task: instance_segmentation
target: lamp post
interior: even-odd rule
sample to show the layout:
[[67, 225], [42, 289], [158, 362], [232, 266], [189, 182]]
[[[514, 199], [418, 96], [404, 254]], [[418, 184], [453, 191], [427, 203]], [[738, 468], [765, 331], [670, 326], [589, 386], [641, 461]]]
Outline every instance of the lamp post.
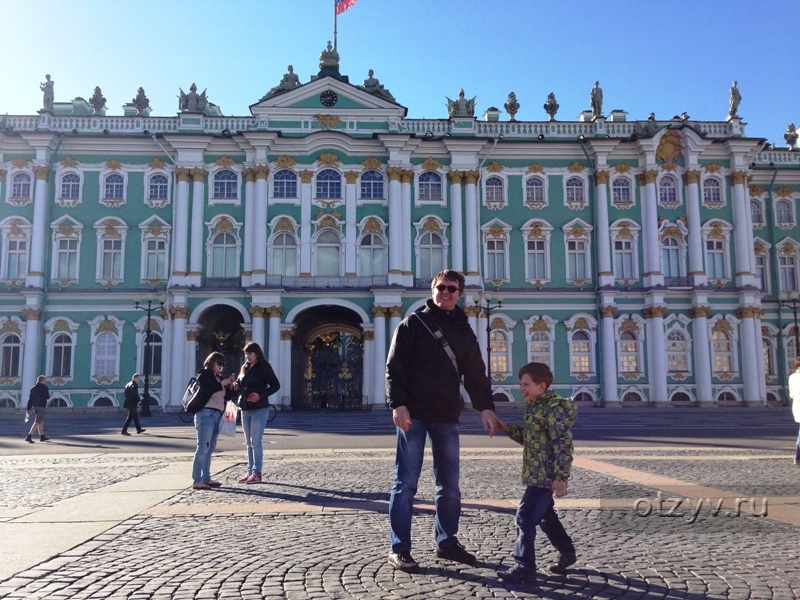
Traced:
[[796, 291], [794, 291], [787, 293], [781, 293], [778, 297], [780, 305], [791, 308], [793, 314], [795, 359], [800, 358], [800, 331], [798, 331], [798, 309], [800, 306], [800, 292]]
[[501, 308], [504, 299], [502, 295], [493, 295], [491, 292], [487, 291], [482, 294], [478, 293], [474, 294], [472, 298], [476, 307], [485, 313], [486, 317], [487, 347], [487, 373], [491, 385], [492, 378], [491, 355], [491, 312]]
[[142, 299], [138, 297], [134, 298], [135, 308], [146, 311], [147, 315], [145, 334], [145, 346], [143, 366], [144, 388], [140, 413], [141, 417], [151, 417], [150, 404], [149, 386], [150, 366], [152, 361], [151, 348], [151, 315], [154, 311], [163, 309], [166, 299], [163, 295], [158, 297], [159, 307], [153, 307], [153, 302], [157, 300], [152, 294], [148, 294], [144, 299], [146, 306], [142, 305]]

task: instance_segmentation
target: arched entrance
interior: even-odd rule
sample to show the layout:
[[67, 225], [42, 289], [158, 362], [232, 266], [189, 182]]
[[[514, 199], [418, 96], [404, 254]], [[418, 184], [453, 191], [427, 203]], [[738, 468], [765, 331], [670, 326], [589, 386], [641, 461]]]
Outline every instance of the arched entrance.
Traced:
[[337, 306], [317, 306], [300, 313], [295, 321], [296, 327], [292, 342], [292, 408], [296, 410], [335, 410], [360, 409], [364, 402], [362, 394], [363, 382], [363, 332], [358, 315], [348, 308]]
[[243, 360], [243, 350], [245, 343], [245, 334], [243, 326], [243, 319], [239, 311], [230, 306], [219, 304], [205, 310], [198, 320], [199, 327], [196, 347], [195, 362], [195, 372], [201, 368], [206, 357], [212, 352], [217, 351], [222, 353], [226, 359], [226, 367], [223, 374], [239, 371]]

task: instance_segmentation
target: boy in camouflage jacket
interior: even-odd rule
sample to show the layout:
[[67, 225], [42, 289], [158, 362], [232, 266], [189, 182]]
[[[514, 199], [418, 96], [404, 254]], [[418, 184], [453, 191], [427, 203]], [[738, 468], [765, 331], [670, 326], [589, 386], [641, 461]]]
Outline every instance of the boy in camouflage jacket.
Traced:
[[571, 428], [576, 419], [576, 409], [572, 398], [563, 398], [548, 390], [554, 378], [548, 366], [542, 363], [531, 362], [519, 370], [520, 389], [527, 405], [522, 425], [508, 424], [497, 418], [498, 425], [512, 439], [523, 446], [522, 483], [527, 486], [517, 511], [515, 521], [518, 533], [514, 551], [515, 566], [510, 570], [496, 573], [501, 581], [512, 583], [536, 583], [535, 537], [537, 524], [560, 554], [558, 562], [550, 567], [551, 572], [562, 574], [577, 560], [574, 545], [555, 512], [553, 496], [565, 497], [572, 463], [573, 448]]

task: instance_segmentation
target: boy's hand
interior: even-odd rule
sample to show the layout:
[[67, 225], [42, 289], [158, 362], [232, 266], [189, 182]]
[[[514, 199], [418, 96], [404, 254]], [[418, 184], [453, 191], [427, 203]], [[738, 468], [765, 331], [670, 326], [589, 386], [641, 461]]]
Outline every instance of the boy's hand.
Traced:
[[556, 496], [560, 498], [566, 496], [568, 492], [567, 487], [567, 483], [563, 481], [554, 481], [552, 485], [552, 490]]
[[497, 419], [493, 411], [488, 409], [482, 411], [482, 420], [485, 431], [488, 431], [491, 438], [498, 429]]

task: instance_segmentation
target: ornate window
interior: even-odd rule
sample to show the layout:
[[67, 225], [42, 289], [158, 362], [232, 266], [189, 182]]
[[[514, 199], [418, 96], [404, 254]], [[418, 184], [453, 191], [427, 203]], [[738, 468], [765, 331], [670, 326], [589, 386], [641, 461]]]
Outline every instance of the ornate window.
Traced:
[[681, 374], [689, 372], [690, 357], [689, 356], [689, 344], [685, 333], [676, 329], [672, 329], [667, 335], [666, 341], [667, 347], [667, 354], [668, 370], [670, 374]]
[[633, 200], [630, 180], [624, 177], [616, 177], [612, 183], [612, 204], [615, 208], [622, 209], [630, 208], [633, 204]]
[[570, 375], [581, 381], [585, 381], [596, 372], [596, 356], [595, 349], [597, 341], [596, 336], [597, 322], [591, 315], [577, 314], [568, 319], [565, 323], [568, 334]]
[[22, 172], [20, 173], [15, 173], [11, 179], [11, 193], [10, 198], [13, 200], [27, 200], [31, 199], [31, 175], [27, 173]]
[[384, 177], [380, 172], [373, 170], [368, 170], [361, 175], [360, 180], [360, 199], [384, 199]]
[[508, 281], [510, 264], [509, 237], [512, 227], [499, 220], [495, 219], [482, 227], [484, 242], [484, 279], [494, 281]]
[[661, 243], [662, 249], [662, 272], [665, 277], [678, 277], [682, 276], [680, 256], [680, 245], [677, 239], [671, 235], [663, 238]]
[[158, 217], [154, 216], [140, 225], [142, 250], [140, 276], [140, 280], [153, 282], [166, 280], [168, 271], [168, 246], [171, 227]]
[[275, 235], [270, 246], [272, 254], [271, 267], [271, 273], [277, 275], [294, 277], [298, 275], [298, 260], [297, 241], [293, 233], [281, 232]]
[[68, 217], [63, 217], [50, 226], [53, 233], [52, 265], [51, 280], [56, 281], [64, 285], [79, 280], [79, 255], [82, 232], [82, 225]]
[[360, 276], [370, 276], [383, 275], [387, 273], [385, 245], [382, 237], [376, 233], [366, 233], [360, 240], [358, 252], [359, 258]]
[[291, 198], [293, 199], [298, 197], [297, 190], [297, 174], [288, 169], [281, 169], [274, 174], [273, 179], [273, 198]]
[[524, 321], [525, 329], [527, 335], [528, 353], [528, 362], [539, 362], [547, 365], [553, 368], [553, 361], [555, 341], [555, 326], [557, 322], [549, 317], [535, 315]]
[[529, 208], [536, 209], [540, 209], [547, 206], [546, 184], [545, 178], [538, 176], [532, 176], [525, 180], [525, 203]]
[[113, 316], [99, 315], [88, 322], [91, 328], [92, 355], [91, 362], [92, 368], [91, 379], [97, 383], [108, 384], [119, 379], [119, 374], [121, 339], [122, 327], [125, 323]]
[[151, 332], [147, 339], [140, 337], [143, 341], [140, 345], [138, 356], [141, 359], [136, 362], [139, 364], [138, 371], [143, 373], [146, 372], [152, 377], [162, 377], [163, 351], [163, 342], [161, 333], [157, 331], [153, 331], [151, 326]]
[[569, 177], [565, 183], [565, 197], [566, 205], [572, 210], [581, 209], [585, 206], [585, 185], [583, 179], [576, 177]]
[[661, 271], [665, 278], [666, 286], [687, 284], [689, 283], [675, 280], [686, 277], [686, 260], [688, 231], [682, 222], [678, 221], [674, 223], [664, 220], [660, 227], [661, 265]]
[[638, 235], [640, 230], [639, 226], [630, 221], [618, 221], [609, 228], [613, 244], [614, 270], [614, 279], [626, 282], [631, 282], [639, 279], [638, 254]]
[[498, 176], [494, 175], [485, 179], [484, 185], [485, 191], [485, 204], [490, 208], [495, 209], [499, 209], [503, 207], [505, 203], [505, 187], [503, 179]]
[[124, 200], [125, 184], [124, 177], [118, 173], [111, 173], [105, 177], [104, 184], [104, 194], [103, 198], [107, 200]]
[[732, 228], [729, 224], [723, 221], [715, 220], [705, 225], [702, 230], [706, 256], [705, 258], [706, 274], [709, 280], [715, 280], [719, 282], [730, 280], [731, 275], [729, 240]]
[[238, 276], [238, 244], [234, 235], [229, 232], [221, 232], [214, 235], [211, 242], [211, 251], [212, 263], [210, 276], [217, 278], [228, 278]]
[[318, 173], [316, 179], [316, 199], [342, 199], [342, 193], [341, 174], [332, 169], [325, 169]]
[[628, 331], [621, 334], [619, 341], [619, 368], [621, 373], [639, 373], [639, 364], [638, 360], [639, 352], [638, 345], [639, 343], [637, 335], [633, 332]]
[[20, 336], [16, 333], [10, 333], [0, 336], [0, 377], [5, 378], [16, 378], [20, 377], [20, 361], [22, 344]]
[[573, 283], [580, 285], [591, 281], [591, 240], [590, 236], [592, 228], [579, 218], [564, 226], [566, 253], [566, 278], [568, 283]]
[[625, 380], [636, 380], [643, 376], [644, 354], [644, 333], [645, 321], [638, 315], [621, 315], [615, 319], [615, 327], [617, 339], [617, 359], [618, 371]]
[[222, 169], [213, 174], [213, 194], [212, 198], [215, 200], [229, 200], [238, 198], [238, 176], [236, 172], [230, 169]]
[[72, 373], [72, 362], [74, 341], [71, 336], [65, 333], [58, 333], [52, 337], [52, 358], [50, 376], [60, 378], [71, 377]]
[[64, 201], [68, 201], [70, 205], [74, 206], [80, 199], [81, 183], [79, 175], [72, 173], [67, 173], [61, 177], [61, 189], [60, 198]]
[[552, 228], [546, 221], [534, 220], [527, 223], [521, 228], [525, 250], [525, 278], [527, 282], [538, 284], [551, 281], [550, 246]]
[[79, 328], [79, 324], [67, 318], [61, 317], [56, 317], [46, 322], [44, 327], [45, 335], [45, 344], [47, 359], [46, 372], [48, 376], [63, 382], [73, 378], [75, 350]]
[[440, 201], [443, 199], [442, 190], [442, 177], [437, 173], [430, 171], [424, 171], [419, 176], [418, 181], [419, 201]]
[[778, 227], [782, 229], [788, 229], [794, 227], [793, 203], [786, 199], [779, 199], [775, 204], [775, 216]]
[[658, 194], [659, 192], [659, 205], [665, 208], [676, 208], [681, 204], [678, 183], [677, 179], [673, 175], [667, 174], [661, 177], [659, 181]]
[[760, 291], [767, 293], [770, 291], [770, 277], [768, 265], [768, 257], [766, 253], [761, 254], [759, 253], [755, 254], [755, 274], [758, 279]]
[[736, 376], [738, 369], [736, 350], [737, 339], [736, 332], [740, 322], [730, 315], [725, 318], [721, 315], [717, 315], [708, 322], [711, 329], [712, 363], [712, 368], [714, 377], [725, 380], [731, 380]]
[[491, 350], [491, 370], [492, 374], [504, 374], [508, 375], [510, 373], [509, 364], [510, 364], [509, 357], [510, 346], [507, 332], [501, 329], [492, 329], [489, 338], [489, 346]]
[[155, 174], [150, 177], [148, 184], [148, 200], [167, 200], [168, 198], [169, 187], [168, 178], [162, 174]]
[[341, 245], [342, 241], [339, 232], [333, 229], [323, 229], [317, 234], [315, 243], [316, 255], [316, 276], [341, 276], [341, 260], [342, 250]]
[[764, 225], [764, 217], [763, 204], [761, 200], [755, 198], [751, 198], [750, 202], [751, 216], [752, 222], [754, 229], [761, 229]]
[[770, 337], [765, 335], [762, 339], [762, 358], [765, 375], [768, 377], [776, 375], [775, 362], [774, 346]]
[[728, 373], [732, 371], [732, 345], [729, 333], [722, 331], [714, 331], [712, 335], [714, 356], [714, 372], [718, 374], [721, 373]]
[[722, 185], [720, 180], [714, 177], [709, 177], [703, 180], [702, 188], [703, 194], [703, 204], [709, 208], [722, 208], [724, 205], [724, 201], [722, 193]]
[[571, 337], [570, 349], [571, 359], [571, 372], [573, 375], [581, 373], [587, 373], [591, 372], [591, 342], [588, 333], [584, 331], [575, 331]]
[[94, 227], [97, 235], [97, 251], [96, 278], [98, 282], [105, 284], [118, 283], [122, 281], [124, 277], [123, 271], [124, 259], [124, 245], [128, 227], [124, 222], [113, 218], [108, 218], [97, 222]]
[[415, 241], [416, 263], [416, 277], [422, 279], [430, 279], [445, 268], [447, 252], [447, 241], [443, 234], [445, 225], [436, 217], [424, 217], [422, 221], [414, 223], [418, 235]]
[[28, 221], [20, 217], [9, 217], [0, 222], [0, 235], [2, 235], [2, 254], [0, 254], [0, 279], [14, 281], [22, 281], [28, 273], [29, 249], [32, 228]]
[[782, 255], [778, 256], [779, 264], [780, 289], [784, 292], [793, 291], [798, 291], [798, 283], [797, 254], [791, 254], [789, 255]]

